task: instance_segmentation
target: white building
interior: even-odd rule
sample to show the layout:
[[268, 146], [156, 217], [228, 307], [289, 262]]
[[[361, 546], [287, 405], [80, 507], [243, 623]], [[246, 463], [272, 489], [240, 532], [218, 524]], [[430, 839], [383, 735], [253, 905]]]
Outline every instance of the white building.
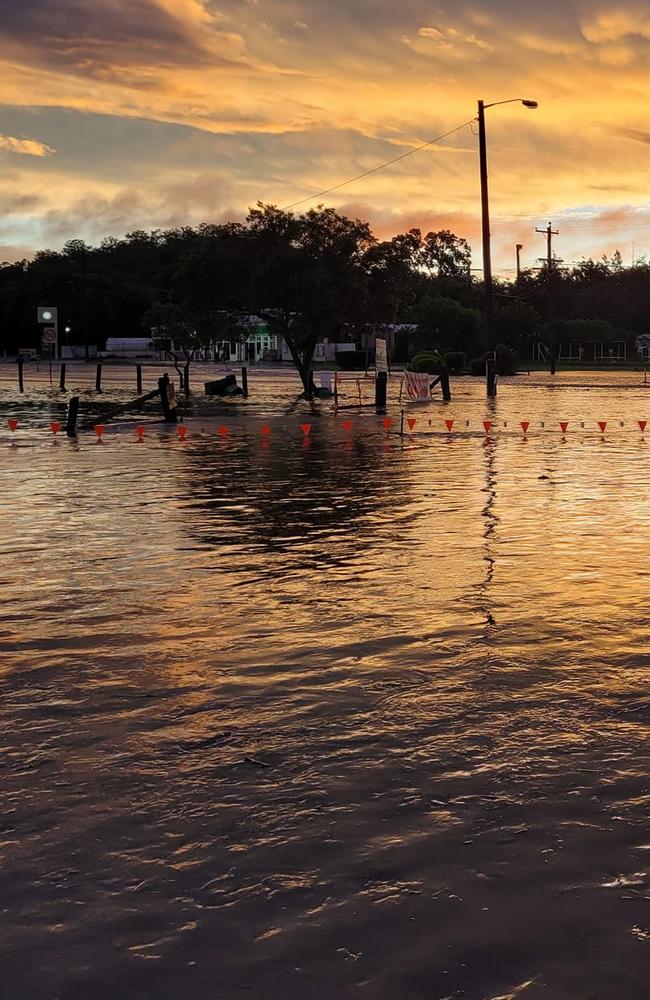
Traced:
[[154, 353], [154, 346], [151, 338], [123, 337], [107, 338], [105, 351], [101, 353], [104, 356], [131, 357], [153, 357]]

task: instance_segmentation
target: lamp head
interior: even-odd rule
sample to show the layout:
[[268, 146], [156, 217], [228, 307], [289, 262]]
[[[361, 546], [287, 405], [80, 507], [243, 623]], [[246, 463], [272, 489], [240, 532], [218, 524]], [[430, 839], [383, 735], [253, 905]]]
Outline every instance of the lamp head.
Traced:
[[525, 99], [520, 102], [527, 108], [532, 109], [538, 109], [538, 102], [531, 100], [525, 100]]

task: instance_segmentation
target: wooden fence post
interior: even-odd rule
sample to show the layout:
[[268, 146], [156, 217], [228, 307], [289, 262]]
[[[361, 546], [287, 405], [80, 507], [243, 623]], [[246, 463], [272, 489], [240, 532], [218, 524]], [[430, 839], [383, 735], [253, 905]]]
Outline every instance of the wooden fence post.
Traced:
[[102, 368], [102, 364], [98, 363], [96, 367], [96, 383], [95, 387], [97, 392], [99, 393], [101, 392]]
[[66, 432], [67, 436], [72, 437], [76, 436], [76, 427], [79, 405], [79, 397], [75, 396], [69, 400], [66, 424]]
[[62, 362], [60, 366], [60, 390], [65, 392], [66, 370], [66, 363]]
[[168, 374], [166, 373], [158, 379], [158, 383], [161, 402], [165, 423], [177, 423], [177, 417], [176, 410], [171, 408], [168, 395], [168, 388], [170, 383]]
[[375, 386], [375, 407], [378, 409], [385, 409], [387, 397], [387, 373], [382, 371], [377, 372]]
[[242, 389], [244, 398], [248, 398], [248, 376], [247, 367], [243, 366], [241, 369], [242, 385]]
[[19, 392], [22, 393], [24, 392], [24, 359], [20, 358], [17, 360], [18, 372], [18, 384]]
[[138, 394], [142, 394], [142, 365], [137, 363], [136, 368], [136, 386]]

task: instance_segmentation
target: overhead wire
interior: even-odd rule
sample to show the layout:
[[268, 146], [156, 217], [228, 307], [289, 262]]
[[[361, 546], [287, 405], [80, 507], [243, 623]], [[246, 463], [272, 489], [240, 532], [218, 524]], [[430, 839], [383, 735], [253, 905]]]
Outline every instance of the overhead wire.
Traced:
[[430, 140], [372, 168], [337, 184], [293, 202], [283, 207], [282, 211], [287, 211], [305, 203], [324, 196], [380, 171], [410, 156], [447, 138], [472, 124], [477, 119], [473, 118]]

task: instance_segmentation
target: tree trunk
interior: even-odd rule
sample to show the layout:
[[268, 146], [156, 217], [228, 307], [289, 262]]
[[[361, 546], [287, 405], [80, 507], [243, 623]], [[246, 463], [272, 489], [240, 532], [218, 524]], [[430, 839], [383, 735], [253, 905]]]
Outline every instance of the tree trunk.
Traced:
[[313, 399], [315, 388], [311, 368], [313, 357], [315, 351], [316, 341], [314, 337], [310, 337], [304, 344], [300, 353], [291, 336], [285, 334], [284, 338], [288, 346], [302, 383], [304, 391], [304, 395], [307, 400]]

